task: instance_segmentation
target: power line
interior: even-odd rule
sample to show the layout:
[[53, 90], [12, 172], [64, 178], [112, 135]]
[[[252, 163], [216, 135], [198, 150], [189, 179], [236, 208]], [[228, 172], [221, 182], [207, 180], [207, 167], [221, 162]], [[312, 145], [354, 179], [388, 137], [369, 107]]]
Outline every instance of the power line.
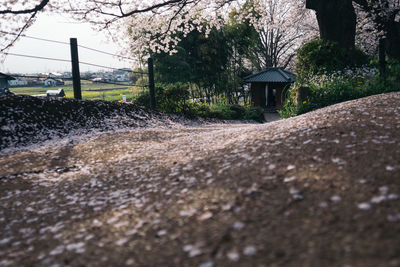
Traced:
[[[100, 53], [112, 56], [129, 60], [133, 61], [137, 61], [136, 60], [132, 58], [119, 55], [96, 49], [92, 48], [82, 45], [78, 45], [78, 47], [82, 48], [99, 53]], [[19, 36], [22, 37], [36, 40], [54, 43], [66, 45], [70, 46], [70, 43], [61, 41], [53, 40], [42, 38], [30, 36], [23, 34]], [[2, 31], [0, 31], [0, 33], [12, 35], [18, 35], [18, 34], [10, 32]]]
[[[64, 62], [71, 62], [71, 60], [63, 59], [52, 58], [39, 56], [26, 55], [22, 54], [13, 53], [5, 52], [0, 52], [6, 55], [22, 57], [39, 59], [55, 61]], [[108, 67], [108, 66], [101, 65], [85, 62], [79, 62], [80, 64], [92, 66], [97, 67], [114, 70], [121, 70], [121, 68]], [[130, 70], [125, 70], [124, 68], [124, 71], [137, 74], [142, 74], [146, 75], [149, 73], [143, 72], [134, 71]]]
[[[117, 68], [109, 67], [101, 65], [91, 63], [83, 62], [80, 61], [79, 64], [87, 65], [92, 66], [104, 68], [115, 70], [121, 70], [121, 68]], [[146, 75], [149, 73], [143, 72], [134, 71], [130, 70], [125, 70], [124, 68], [124, 71], [132, 73], [141, 74], [146, 74]]]
[[71, 60], [62, 59], [52, 58], [37, 56], [27, 55], [14, 53], [4, 52], [0, 52], [6, 55], [8, 55], [22, 57], [30, 58], [41, 59], [54, 61], [65, 62], [71, 62]]
[[115, 54], [114, 54], [100, 50], [96, 49], [81, 45], [78, 45], [78, 47], [82, 48], [96, 52], [108, 55], [114, 56], [119, 58], [128, 59], [126, 60], [136, 61], [135, 59], [123, 56], [122, 56]]
[[[69, 45], [69, 43], [60, 41], [53, 40], [42, 38], [30, 36], [23, 34], [21, 34], [20, 37], [23, 37], [36, 40], [48, 42], [60, 44]], [[2, 31], [0, 31], [0, 33], [12, 35], [18, 35], [18, 34], [10, 32]]]
[[126, 84], [114, 82], [100, 81], [102, 82], [96, 82], [99, 84], [109, 84], [113, 85], [128, 86], [133, 87], [131, 86], [136, 87], [148, 87], [148, 85], [142, 85], [130, 84]]

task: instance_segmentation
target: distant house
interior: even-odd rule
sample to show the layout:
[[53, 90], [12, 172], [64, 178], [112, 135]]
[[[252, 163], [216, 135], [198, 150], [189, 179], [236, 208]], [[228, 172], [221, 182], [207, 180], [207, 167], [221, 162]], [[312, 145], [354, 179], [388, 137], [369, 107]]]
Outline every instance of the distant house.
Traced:
[[44, 85], [45, 87], [49, 87], [60, 86], [65, 84], [64, 81], [63, 81], [60, 79], [50, 78], [48, 78], [44, 80]]
[[72, 77], [72, 73], [70, 72], [64, 72], [63, 77], [67, 79], [73, 78]]
[[52, 73], [48, 73], [47, 76], [50, 78], [59, 79], [64, 76], [63, 75], [63, 74], [55, 72], [50, 72]]
[[93, 79], [92, 78], [92, 83], [107, 83], [110, 81], [106, 78], [103, 78], [97, 77]]
[[27, 80], [23, 80], [20, 78], [16, 78], [13, 80], [9, 80], [8, 83], [10, 87], [19, 87], [26, 86], [28, 85], [28, 81]]
[[118, 82], [125, 82], [129, 81], [130, 75], [131, 74], [131, 70], [127, 68], [123, 68], [123, 69], [114, 70], [113, 73], [114, 80]]
[[0, 94], [5, 94], [9, 93], [9, 86], [8, 81], [12, 80], [16, 79], [15, 78], [11, 76], [0, 72]]
[[41, 80], [37, 78], [33, 78], [34, 77], [30, 78], [25, 78], [26, 82], [27, 80], [28, 86], [42, 86], [44, 85], [44, 81]]
[[115, 76], [115, 81], [120, 82], [125, 82], [129, 81], [129, 76], [125, 75], [119, 75]]
[[273, 110], [282, 109], [285, 99], [287, 91], [290, 85], [296, 81], [296, 75], [279, 67], [274, 68], [268, 68], [258, 73], [249, 76], [244, 79], [244, 83], [250, 83], [250, 88], [253, 106], [258, 106], [269, 110]]

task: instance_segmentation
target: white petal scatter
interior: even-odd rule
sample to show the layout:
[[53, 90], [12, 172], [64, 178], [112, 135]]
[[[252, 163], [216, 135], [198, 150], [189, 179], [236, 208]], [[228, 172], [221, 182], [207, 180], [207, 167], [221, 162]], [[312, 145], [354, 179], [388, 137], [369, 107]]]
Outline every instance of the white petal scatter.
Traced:
[[343, 199], [339, 196], [337, 195], [335, 195], [331, 197], [330, 200], [335, 203], [339, 202]]
[[[338, 265], [363, 262], [374, 251], [372, 265], [397, 265], [397, 235], [400, 225], [399, 196], [400, 120], [400, 93], [390, 93], [342, 103], [291, 118], [262, 124], [239, 121], [190, 120], [182, 116], [162, 114], [126, 104], [65, 100], [47, 100], [56, 105], [62, 103], [72, 105], [77, 112], [63, 117], [66, 124], [43, 125], [37, 136], [21, 141], [18, 137], [24, 132], [16, 120], [5, 120], [11, 109], [22, 110], [23, 106], [10, 108], [5, 116], [0, 116], [0, 131], [17, 131], [8, 139], [1, 135], [0, 168], [0, 266], [7, 266], [187, 266], [270, 266], [283, 264], [305, 266], [321, 263], [320, 257], [329, 254], [329, 264]], [[74, 124], [73, 116], [83, 116], [79, 122]], [[36, 109], [47, 101], [38, 99]], [[111, 106], [118, 110], [107, 114]], [[40, 113], [43, 118], [56, 118]]]
[[99, 227], [103, 225], [103, 223], [96, 219], [94, 221], [93, 219], [92, 225], [96, 227]]
[[186, 245], [183, 247], [183, 251], [187, 253], [190, 258], [198, 256], [202, 254], [203, 254], [203, 249], [202, 249], [204, 245], [202, 242], [198, 242], [200, 243]]
[[231, 250], [233, 251], [229, 251], [226, 256], [227, 256], [227, 257], [230, 261], [234, 261], [235, 262], [239, 260], [240, 258], [240, 254], [235, 250]]
[[381, 186], [380, 188], [379, 186], [379, 191], [382, 195], [386, 195], [388, 193], [389, 189], [389, 187], [387, 186]]
[[287, 166], [287, 170], [291, 171], [289, 170], [293, 170], [297, 167], [294, 165], [289, 165]]
[[386, 196], [382, 195], [378, 196], [375, 196], [371, 198], [370, 202], [374, 204], [378, 204], [386, 200], [387, 198]]
[[179, 215], [184, 217], [187, 216], [189, 217], [194, 215], [195, 213], [196, 215], [197, 210], [195, 209], [192, 209], [188, 210], [183, 210], [179, 212]]
[[247, 256], [252, 256], [256, 255], [257, 251], [257, 248], [255, 246], [251, 245], [247, 246], [243, 249], [243, 254]]
[[296, 180], [296, 176], [290, 176], [292, 177], [288, 177], [284, 178], [284, 183], [288, 183]]
[[271, 164], [268, 166], [269, 170], [274, 170], [276, 168], [276, 164]]
[[364, 211], [371, 210], [372, 206], [372, 205], [366, 202], [362, 202], [364, 203], [360, 203], [357, 205], [360, 210], [366, 210]]
[[385, 169], [388, 171], [394, 171], [396, 168], [393, 166], [388, 165], [388, 167], [387, 165]]
[[235, 222], [232, 227], [234, 230], [240, 230], [245, 227], [245, 223], [244, 223], [240, 221], [236, 222]]
[[13, 238], [5, 238], [0, 240], [0, 245], [5, 245], [9, 243]]
[[82, 253], [85, 252], [85, 243], [81, 242], [77, 243], [73, 243], [66, 245], [66, 250], [78, 253]]
[[204, 214], [200, 215], [198, 219], [200, 220], [198, 221], [204, 221], [209, 219], [214, 215], [210, 212], [205, 212], [207, 213], [202, 213]]
[[128, 235], [128, 236], [137, 234], [139, 232], [135, 229], [133, 229], [128, 231], [124, 234]]
[[128, 242], [128, 239], [127, 238], [123, 238], [118, 240], [114, 243], [118, 246], [122, 246]]
[[199, 265], [199, 267], [214, 267], [214, 262], [211, 260], [207, 260], [209, 261], [204, 262]]
[[327, 208], [329, 206], [327, 202], [323, 201], [324, 202], [320, 202], [318, 205], [318, 207], [323, 208]]
[[50, 252], [49, 254], [52, 256], [58, 255], [63, 253], [65, 249], [65, 247], [63, 246], [59, 246], [57, 247], [51, 251]]
[[289, 190], [289, 192], [291, 195], [294, 201], [295, 200], [303, 200], [303, 198], [304, 198], [299, 189], [295, 188], [296, 187], [291, 187]]
[[161, 237], [162, 236], [166, 235], [167, 233], [167, 231], [165, 230], [161, 230], [157, 232], [157, 236]]
[[387, 220], [390, 222], [396, 222], [396, 223], [400, 222], [400, 213], [396, 214], [391, 214], [387, 215]]

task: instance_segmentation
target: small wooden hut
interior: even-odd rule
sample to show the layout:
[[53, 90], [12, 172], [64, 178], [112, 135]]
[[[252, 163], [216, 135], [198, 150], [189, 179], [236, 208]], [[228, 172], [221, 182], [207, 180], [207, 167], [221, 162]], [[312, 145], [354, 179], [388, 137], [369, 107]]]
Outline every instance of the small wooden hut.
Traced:
[[253, 106], [258, 106], [264, 108], [268, 110], [273, 110], [282, 109], [285, 99], [286, 93], [288, 88], [296, 79], [296, 75], [279, 67], [273, 68], [268, 68], [258, 73], [249, 76], [244, 79], [244, 83], [250, 83], [251, 97]]

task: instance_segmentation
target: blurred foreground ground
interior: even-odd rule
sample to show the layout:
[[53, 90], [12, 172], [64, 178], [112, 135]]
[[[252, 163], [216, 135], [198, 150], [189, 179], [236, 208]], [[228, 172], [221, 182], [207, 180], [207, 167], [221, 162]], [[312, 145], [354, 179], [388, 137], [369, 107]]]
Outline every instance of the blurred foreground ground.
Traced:
[[203, 124], [177, 123], [177, 128], [170, 122], [168, 127], [134, 128], [121, 131], [88, 132], [79, 136], [63, 135], [55, 141], [17, 149], [6, 149], [0, 155], [0, 266], [212, 266], [400, 266], [400, 93], [391, 93], [344, 103], [293, 118], [264, 124]]

